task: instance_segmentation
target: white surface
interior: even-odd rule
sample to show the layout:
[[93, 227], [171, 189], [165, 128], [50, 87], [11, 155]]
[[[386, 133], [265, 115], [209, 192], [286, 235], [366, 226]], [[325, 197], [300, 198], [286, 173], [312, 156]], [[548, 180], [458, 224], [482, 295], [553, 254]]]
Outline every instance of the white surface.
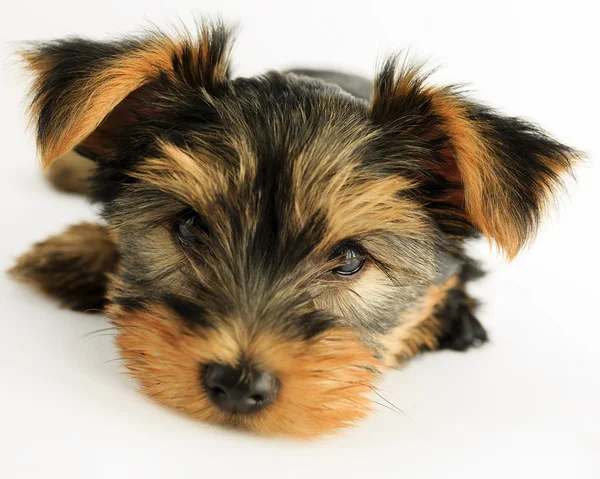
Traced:
[[92, 209], [81, 199], [51, 191], [37, 171], [33, 141], [24, 131], [22, 76], [7, 58], [8, 42], [80, 34], [103, 36], [127, 31], [150, 20], [160, 24], [191, 12], [219, 12], [242, 26], [234, 57], [235, 72], [242, 75], [289, 66], [335, 66], [370, 74], [384, 54], [409, 46], [414, 54], [444, 66], [435, 77], [438, 81], [470, 82], [478, 96], [510, 113], [533, 117], [562, 140], [590, 152], [590, 163], [578, 170], [578, 181], [555, 219], [547, 223], [534, 247], [508, 266], [488, 255], [486, 244], [475, 246], [494, 272], [473, 289], [485, 303], [479, 316], [493, 338], [491, 344], [467, 354], [447, 352], [423, 355], [401, 371], [388, 373], [380, 389], [406, 416], [379, 406], [377, 415], [341, 435], [311, 442], [259, 438], [197, 423], [147, 402], [121, 373], [109, 331], [83, 336], [108, 326], [104, 319], [58, 309], [55, 304], [0, 275], [0, 477], [132, 478], [137, 477], [396, 477], [493, 478], [537, 477], [600, 478], [600, 342], [598, 226], [598, 126], [597, 24], [589, 2], [567, 1], [564, 7], [504, 1], [493, 7], [485, 2], [332, 2], [301, 1], [297, 3], [246, 1], [135, 1], [74, 2], [47, 0], [5, 3], [0, 8], [0, 39], [4, 61], [0, 79], [0, 133], [3, 144], [0, 180], [0, 270], [4, 270], [32, 241], [41, 239], [68, 224], [93, 217]]

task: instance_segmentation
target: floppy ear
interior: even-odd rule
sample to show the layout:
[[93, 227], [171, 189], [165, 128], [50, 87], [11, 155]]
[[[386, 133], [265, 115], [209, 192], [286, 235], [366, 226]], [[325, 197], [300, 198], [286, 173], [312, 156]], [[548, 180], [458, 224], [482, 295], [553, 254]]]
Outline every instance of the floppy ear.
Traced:
[[115, 146], [115, 136], [127, 125], [157, 113], [155, 103], [164, 93], [160, 84], [169, 81], [176, 84], [184, 83], [204, 93], [211, 93], [227, 81], [230, 45], [230, 33], [221, 24], [200, 26], [197, 36], [188, 32], [173, 38], [159, 31], [137, 38], [128, 38], [122, 41], [99, 42], [78, 38], [72, 38], [39, 44], [20, 52], [34, 78], [31, 93], [30, 116], [36, 128], [38, 146], [44, 166], [48, 166], [73, 148], [94, 160], [108, 157]]
[[415, 67], [399, 66], [396, 58], [387, 61], [376, 79], [370, 113], [374, 121], [391, 134], [417, 145], [411, 153], [416, 154], [422, 185], [420, 192], [425, 205], [430, 208], [450, 232], [462, 231], [464, 235], [474, 228], [496, 244], [509, 258], [513, 258], [535, 235], [538, 224], [553, 195], [561, 184], [561, 176], [570, 170], [578, 155], [576, 151], [558, 142], [537, 126], [521, 119], [503, 116], [489, 107], [471, 101], [453, 87], [435, 88], [426, 83], [427, 77]]

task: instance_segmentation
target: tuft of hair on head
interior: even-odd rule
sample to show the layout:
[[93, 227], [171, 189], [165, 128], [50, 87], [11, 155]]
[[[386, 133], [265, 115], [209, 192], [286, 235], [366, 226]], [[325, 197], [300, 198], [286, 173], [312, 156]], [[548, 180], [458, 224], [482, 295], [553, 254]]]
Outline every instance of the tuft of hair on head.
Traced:
[[157, 29], [149, 30], [142, 34], [111, 41], [96, 41], [78, 37], [31, 44], [19, 52], [33, 78], [30, 93], [29, 116], [37, 138], [37, 143], [43, 166], [47, 167], [73, 148], [94, 160], [109, 158], [114, 147], [114, 136], [124, 127], [156, 112], [153, 101], [163, 93], [157, 86], [161, 81], [191, 87], [208, 97], [228, 81], [232, 32], [219, 21], [210, 23], [198, 23], [194, 32], [182, 27], [173, 35]]
[[399, 143], [405, 137], [418, 138], [430, 153], [419, 160], [417, 175], [421, 177], [420, 195], [425, 205], [449, 233], [459, 230], [464, 234], [470, 230], [481, 233], [510, 259], [534, 239], [540, 222], [556, 194], [562, 188], [564, 176], [572, 173], [572, 168], [582, 153], [559, 142], [538, 126], [520, 118], [505, 116], [494, 109], [470, 99], [457, 86], [435, 87], [428, 82], [430, 73], [398, 56], [393, 56], [385, 62], [375, 80], [370, 112], [372, 119]]

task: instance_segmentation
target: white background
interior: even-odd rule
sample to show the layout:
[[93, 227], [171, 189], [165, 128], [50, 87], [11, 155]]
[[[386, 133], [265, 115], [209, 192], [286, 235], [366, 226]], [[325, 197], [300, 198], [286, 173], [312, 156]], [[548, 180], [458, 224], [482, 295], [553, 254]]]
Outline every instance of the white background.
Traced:
[[272, 68], [299, 66], [339, 67], [369, 75], [384, 55], [405, 47], [432, 66], [441, 65], [436, 82], [469, 82], [476, 95], [508, 113], [535, 119], [561, 140], [589, 152], [589, 161], [577, 171], [578, 179], [552, 219], [546, 223], [535, 246], [509, 265], [492, 256], [483, 242], [474, 247], [494, 272], [472, 289], [486, 302], [479, 315], [493, 342], [467, 354], [446, 352], [423, 355], [403, 370], [387, 373], [380, 391], [407, 416], [379, 407], [375, 416], [343, 434], [311, 442], [260, 438], [200, 424], [148, 402], [122, 374], [109, 331], [83, 336], [109, 326], [103, 318], [68, 312], [0, 274], [0, 477], [132, 478], [137, 477], [405, 477], [484, 478], [549, 477], [600, 478], [600, 342], [598, 226], [598, 114], [598, 51], [597, 14], [592, 12], [592, 2], [529, 2], [389, 1], [298, 2], [222, 1], [37, 1], [5, 2], [0, 9], [1, 72], [0, 77], [0, 135], [2, 142], [0, 173], [0, 270], [5, 270], [27, 245], [80, 220], [93, 218], [92, 208], [82, 199], [52, 191], [38, 172], [32, 136], [26, 133], [22, 102], [25, 86], [22, 74], [8, 56], [11, 42], [79, 34], [101, 37], [125, 32], [151, 21], [163, 25], [179, 16], [189, 20], [191, 12], [218, 12], [241, 26], [233, 64], [235, 74], [250, 75]]

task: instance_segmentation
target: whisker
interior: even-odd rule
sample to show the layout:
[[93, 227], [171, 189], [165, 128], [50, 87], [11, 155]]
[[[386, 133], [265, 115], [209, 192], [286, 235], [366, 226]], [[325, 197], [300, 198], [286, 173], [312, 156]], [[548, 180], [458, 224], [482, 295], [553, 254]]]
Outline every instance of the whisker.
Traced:
[[107, 327], [109, 328], [105, 328], [90, 332], [83, 335], [77, 338], [76, 338], [75, 342], [79, 341], [99, 333], [112, 330], [116, 330], [116, 328], [114, 327]]
[[120, 335], [117, 333], [107, 333], [105, 334], [98, 334], [91, 337], [88, 339], [93, 339], [101, 337], [107, 337], [105, 336], [116, 337]]
[[[351, 402], [357, 406], [361, 407], [365, 409], [371, 413], [379, 417], [376, 412], [376, 411], [363, 404], [361, 404], [355, 401], [350, 398], [343, 398], [346, 400], [350, 402]], [[374, 403], [379, 404], [374, 401], [373, 400]]]
[[354, 385], [367, 387], [372, 390], [375, 394], [388, 404], [390, 406], [374, 401], [373, 402], [402, 415], [413, 422], [415, 421], [409, 416], [401, 409], [389, 400], [381, 393], [376, 388], [372, 386], [368, 383], [359, 381], [348, 381], [336, 379], [331, 378], [330, 381], [338, 382], [350, 385]]
[[375, 258], [372, 258], [372, 260], [377, 267], [377, 268], [381, 270], [388, 279], [394, 286], [400, 286], [398, 279], [394, 278], [390, 270], [384, 263], [379, 260]]
[[349, 291], [355, 295], [363, 302], [364, 302], [364, 300], [362, 296], [357, 292], [353, 289], [349, 289]]
[[375, 394], [376, 394], [382, 399], [405, 417], [414, 423], [414, 420], [409, 416], [406, 413], [393, 403], [384, 396], [375, 388], [371, 388]]
[[373, 403], [385, 408], [391, 411], [396, 414], [400, 415], [400, 412], [393, 408], [383, 403], [373, 400], [372, 401]]
[[[101, 364], [105, 364], [116, 361], [125, 361], [128, 359], [124, 358], [115, 358], [113, 359], [107, 360], [102, 362]], [[131, 361], [138, 361], [136, 360], [128, 360]]]

